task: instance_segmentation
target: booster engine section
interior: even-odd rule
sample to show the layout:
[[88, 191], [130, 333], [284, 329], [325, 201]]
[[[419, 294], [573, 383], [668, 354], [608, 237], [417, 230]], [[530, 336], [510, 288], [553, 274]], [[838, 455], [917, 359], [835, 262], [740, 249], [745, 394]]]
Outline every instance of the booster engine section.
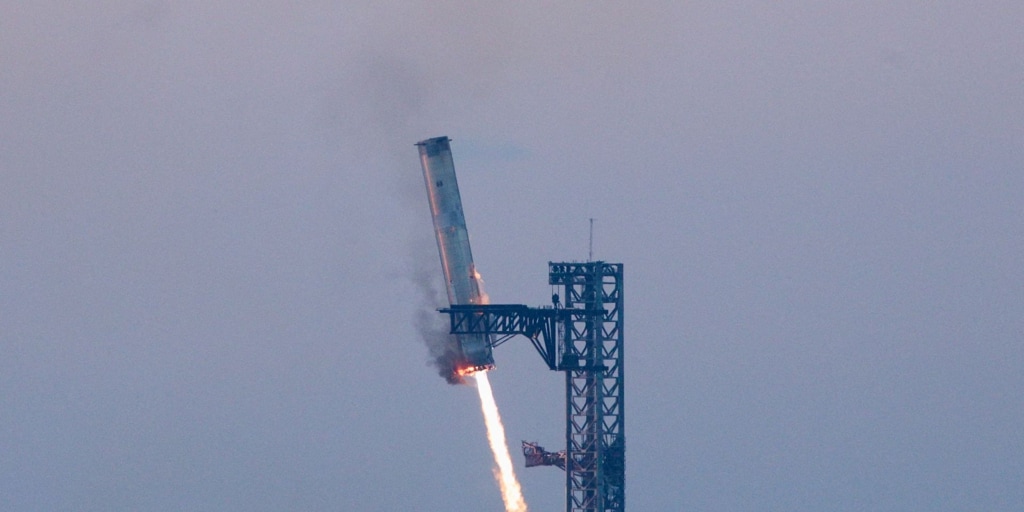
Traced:
[[[474, 265], [452, 157], [449, 137], [443, 136], [425, 140], [417, 143], [431, 211], [440, 258], [450, 305], [471, 305], [487, 303], [480, 276]], [[457, 354], [453, 361], [452, 373], [458, 377], [494, 368], [494, 363], [489, 335], [456, 335]]]

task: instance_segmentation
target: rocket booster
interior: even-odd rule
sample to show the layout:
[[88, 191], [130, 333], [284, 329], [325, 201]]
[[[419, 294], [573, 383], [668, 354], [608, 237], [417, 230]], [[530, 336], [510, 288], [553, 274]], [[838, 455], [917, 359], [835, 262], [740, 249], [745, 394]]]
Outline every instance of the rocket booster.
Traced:
[[[474, 265], [459, 191], [448, 137], [444, 136], [425, 140], [417, 143], [443, 272], [450, 305], [487, 304], [487, 297], [483, 290], [481, 278]], [[483, 335], [457, 335], [458, 353], [452, 372], [460, 375], [493, 368], [494, 364], [489, 336]]]

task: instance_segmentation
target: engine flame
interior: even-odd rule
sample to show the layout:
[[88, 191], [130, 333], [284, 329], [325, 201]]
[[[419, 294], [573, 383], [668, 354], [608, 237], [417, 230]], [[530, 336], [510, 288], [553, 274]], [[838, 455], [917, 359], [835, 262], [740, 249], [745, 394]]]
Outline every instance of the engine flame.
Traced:
[[489, 441], [497, 467], [494, 471], [496, 479], [500, 487], [506, 512], [527, 512], [528, 509], [522, 494], [520, 485], [516, 477], [507, 444], [503, 425], [495, 402], [486, 371], [478, 371], [473, 374], [476, 380]]

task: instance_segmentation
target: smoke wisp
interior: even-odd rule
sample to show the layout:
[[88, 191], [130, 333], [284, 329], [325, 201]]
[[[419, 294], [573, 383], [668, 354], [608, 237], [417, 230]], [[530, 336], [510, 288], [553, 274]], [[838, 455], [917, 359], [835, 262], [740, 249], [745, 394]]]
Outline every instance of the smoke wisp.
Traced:
[[445, 305], [446, 300], [436, 284], [442, 281], [437, 272], [433, 272], [424, 265], [419, 265], [413, 273], [412, 280], [419, 295], [419, 302], [414, 319], [414, 326], [427, 347], [429, 359], [428, 364], [435, 367], [441, 377], [445, 378], [449, 384], [466, 384], [463, 378], [451, 371], [458, 357], [458, 347], [456, 338], [448, 332], [448, 326], [444, 319], [436, 310]]

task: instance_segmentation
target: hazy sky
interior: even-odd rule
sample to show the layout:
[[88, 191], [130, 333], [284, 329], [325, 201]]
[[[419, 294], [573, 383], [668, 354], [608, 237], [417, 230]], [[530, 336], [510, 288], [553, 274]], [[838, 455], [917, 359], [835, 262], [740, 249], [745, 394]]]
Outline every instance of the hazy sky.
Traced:
[[[548, 303], [547, 261], [587, 259], [587, 218], [595, 218], [594, 257], [625, 264], [627, 504], [633, 511], [1024, 511], [1024, 30], [1024, 4], [1018, 0], [857, 2], [613, 1], [514, 2], [484, 7], [478, 2], [280, 2], [0, 0], [0, 509], [16, 511], [500, 511], [475, 389], [449, 386], [434, 373], [413, 322], [424, 305], [413, 281], [423, 271], [441, 275], [414, 142], [443, 134], [451, 137], [473, 249], [494, 303]], [[532, 511], [564, 510], [564, 474], [556, 468], [523, 468], [517, 441], [534, 439], [553, 451], [564, 445], [564, 383], [521, 338], [496, 348], [492, 381]]]

